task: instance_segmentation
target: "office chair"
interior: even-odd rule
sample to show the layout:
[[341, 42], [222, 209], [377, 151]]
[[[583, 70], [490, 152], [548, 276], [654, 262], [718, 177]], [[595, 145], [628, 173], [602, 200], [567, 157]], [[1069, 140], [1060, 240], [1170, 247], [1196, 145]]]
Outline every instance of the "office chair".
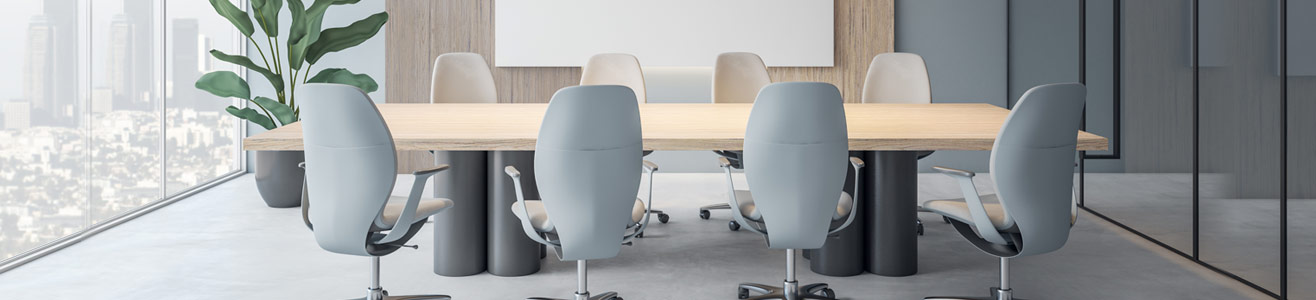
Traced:
[[[820, 249], [828, 237], [849, 226], [855, 218], [858, 202], [842, 191], [847, 173], [848, 138], [843, 101], [838, 90], [832, 84], [813, 82], [788, 82], [768, 85], [759, 93], [749, 118], [744, 141], [744, 169], [752, 194], [734, 190], [729, 159], [718, 157], [727, 179], [729, 205], [738, 209], [733, 218], [749, 230], [766, 236], [769, 248], [786, 250], [786, 279], [781, 287], [742, 282], [738, 288], [738, 298], [743, 299], [835, 299], [835, 293], [824, 282], [800, 287], [795, 277], [795, 254], [797, 249]], [[852, 157], [848, 161], [857, 173], [853, 195], [859, 196], [859, 170], [865, 165], [861, 159]], [[751, 291], [762, 295], [751, 298]]]
[[[712, 97], [712, 103], [753, 103], [761, 88], [772, 83], [765, 65], [759, 56], [753, 53], [743, 52], [731, 52], [718, 55], [713, 72]], [[713, 150], [717, 154], [726, 158], [733, 168], [741, 169], [740, 157], [743, 151], [723, 150]], [[710, 210], [731, 209], [727, 203], [717, 203], [699, 207], [699, 218], [706, 220], [711, 218]], [[734, 231], [739, 229], [740, 225], [733, 220], [728, 223], [729, 228]]]
[[923, 206], [934, 212], [950, 218], [955, 229], [972, 244], [984, 252], [1000, 258], [1000, 286], [991, 289], [991, 297], [929, 297], [924, 299], [1012, 299], [1013, 292], [1009, 284], [1009, 262], [1011, 258], [1043, 254], [1057, 250], [1065, 244], [1076, 217], [1073, 205], [1073, 164], [1076, 154], [1076, 138], [1085, 101], [1085, 87], [1077, 83], [1043, 85], [1032, 88], [1023, 95], [1010, 113], [996, 139], [990, 158], [990, 172], [997, 195], [979, 195], [972, 181], [974, 172], [941, 167], [935, 169], [958, 180], [965, 198], [927, 201]]
[[[889, 103], [928, 104], [932, 103], [930, 81], [926, 65], [924, 60], [919, 54], [895, 52], [879, 54], [875, 56], [869, 66], [861, 96], [862, 103]], [[918, 235], [923, 235], [924, 227], [921, 220], [916, 219], [916, 230]], [[933, 151], [920, 151], [916, 154], [918, 159], [922, 159], [933, 154]], [[930, 212], [920, 207], [917, 211], [924, 212]], [[948, 224], [950, 219], [944, 219]]]
[[371, 284], [364, 299], [451, 299], [443, 295], [391, 296], [380, 286], [380, 257], [404, 247], [417, 247], [404, 244], [419, 231], [429, 217], [454, 205], [450, 199], [422, 198], [424, 186], [429, 177], [447, 168], [443, 166], [414, 173], [415, 181], [408, 197], [390, 196], [396, 177], [397, 164], [394, 144], [388, 128], [373, 103], [363, 91], [349, 85], [312, 83], [304, 87], [304, 96], [316, 100], [303, 107], [303, 129], [306, 159], [304, 166], [307, 175], [303, 197], [303, 218], [321, 248], [334, 253], [372, 257]]
[[[534, 241], [551, 247], [561, 260], [577, 261], [578, 287], [573, 300], [621, 300], [616, 292], [606, 292], [592, 297], [587, 289], [587, 260], [609, 258], [617, 255], [623, 243], [629, 243], [645, 231], [652, 202], [652, 177], [658, 166], [641, 158], [642, 136], [637, 101], [616, 101], [635, 98], [633, 91], [623, 85], [565, 87], [552, 97], [543, 119], [535, 149], [534, 166], [541, 200], [527, 200], [523, 194], [519, 171], [513, 166], [506, 166], [505, 171], [513, 180], [518, 201], [510, 208], [520, 220], [525, 234]], [[649, 174], [650, 182], [648, 206], [636, 197], [641, 177], [640, 168]]]
[[[637, 58], [633, 55], [620, 53], [605, 53], [592, 56], [583, 68], [580, 85], [621, 85], [633, 89], [637, 103], [647, 103], [645, 83], [642, 68]], [[671, 217], [662, 210], [654, 210], [650, 212], [657, 215], [660, 223], [668, 223]], [[645, 157], [654, 151], [643, 151]]]

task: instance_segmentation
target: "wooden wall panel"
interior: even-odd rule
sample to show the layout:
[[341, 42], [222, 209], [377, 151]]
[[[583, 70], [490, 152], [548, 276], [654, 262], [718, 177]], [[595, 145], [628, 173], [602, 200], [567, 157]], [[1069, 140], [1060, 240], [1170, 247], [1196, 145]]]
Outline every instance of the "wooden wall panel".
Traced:
[[[453, 52], [471, 52], [482, 54], [493, 67], [494, 21], [493, 0], [389, 0], [387, 7], [390, 17], [387, 38], [388, 57], [387, 64], [387, 102], [394, 103], [428, 102], [430, 65], [439, 54]], [[868, 64], [876, 54], [894, 51], [894, 0], [835, 0], [835, 66], [802, 68], [776, 67], [769, 70], [774, 81], [820, 81], [836, 84], [848, 102], [858, 102]], [[546, 103], [558, 89], [578, 84], [581, 74], [580, 67], [522, 68], [501, 67], [492, 69], [498, 89], [499, 103]], [[428, 155], [404, 154], [399, 159], [401, 173], [433, 164]]]

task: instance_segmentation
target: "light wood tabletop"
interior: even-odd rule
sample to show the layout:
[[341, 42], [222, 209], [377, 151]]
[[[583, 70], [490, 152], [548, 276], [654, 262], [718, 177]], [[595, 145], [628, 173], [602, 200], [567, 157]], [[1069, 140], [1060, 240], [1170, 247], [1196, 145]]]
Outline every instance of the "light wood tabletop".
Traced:
[[[546, 104], [378, 104], [379, 110], [391, 129], [398, 150], [457, 150], [462, 151], [533, 150]], [[997, 134], [1009, 111], [989, 104], [963, 104], [940, 103], [934, 104], [845, 104], [851, 150], [990, 150]], [[741, 150], [745, 129], [752, 104], [735, 104], [674, 103], [672, 104], [640, 104], [645, 150]], [[244, 150], [302, 150], [301, 123], [295, 123], [244, 139]], [[1086, 132], [1080, 132], [1076, 135], [1079, 150], [1105, 150], [1108, 146], [1108, 139]]]

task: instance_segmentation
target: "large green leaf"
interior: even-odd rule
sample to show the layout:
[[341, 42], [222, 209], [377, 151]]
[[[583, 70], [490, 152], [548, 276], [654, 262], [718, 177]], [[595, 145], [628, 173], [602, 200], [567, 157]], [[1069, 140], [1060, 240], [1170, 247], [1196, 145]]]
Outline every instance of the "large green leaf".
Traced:
[[277, 92], [284, 92], [285, 83], [282, 77], [263, 67], [256, 64], [247, 57], [243, 56], [231, 55], [222, 52], [218, 50], [210, 50], [211, 55], [222, 61], [231, 63], [248, 68], [261, 74], [267, 79]]
[[305, 31], [307, 26], [306, 21], [306, 13], [304, 3], [300, 0], [288, 0], [288, 6], [291, 16], [291, 23], [289, 33], [289, 37], [286, 44], [289, 61], [289, 66], [295, 70], [300, 70], [303, 62], [304, 54], [304, 47], [301, 53], [294, 51], [295, 46], [302, 37], [305, 37]]
[[355, 74], [345, 69], [339, 68], [332, 68], [323, 70], [306, 82], [311, 83], [335, 83], [355, 86], [368, 93], [373, 92], [378, 90], [378, 85], [373, 78], [365, 74]]
[[278, 18], [279, 20], [279, 13], [282, 7], [282, 0], [251, 0], [251, 7], [255, 10], [257, 22], [261, 27], [268, 37], [277, 37], [279, 33]]
[[250, 88], [247, 82], [235, 73], [230, 71], [216, 71], [204, 75], [196, 81], [195, 87], [208, 92], [216, 96], [228, 98], [229, 97], [235, 97], [243, 99], [250, 99]]
[[241, 119], [247, 120], [258, 125], [260, 125], [267, 130], [271, 130], [277, 127], [271, 119], [263, 114], [261, 112], [251, 108], [244, 108], [240, 109], [234, 106], [227, 106], [226, 111], [235, 116]]
[[228, 0], [209, 0], [212, 6], [218, 14], [226, 18], [242, 33], [249, 38], [254, 32], [254, 27], [247, 13], [235, 6]]
[[298, 121], [292, 108], [275, 100], [258, 96], [251, 100], [266, 110], [283, 125], [287, 125]]
[[300, 0], [289, 0], [289, 8], [292, 12], [293, 22], [290, 26], [289, 37], [287, 44], [290, 67], [299, 70], [304, 63], [307, 49], [318, 40], [320, 35], [324, 16], [328, 8], [332, 5], [353, 4], [360, 0], [316, 0], [302, 13], [297, 12], [298, 8], [303, 7], [304, 3]]
[[388, 19], [388, 12], [382, 12], [370, 16], [345, 27], [334, 28], [328, 29], [321, 33], [320, 38], [306, 50], [306, 61], [313, 64], [324, 55], [331, 52], [335, 52], [356, 46], [362, 43], [376, 35]]

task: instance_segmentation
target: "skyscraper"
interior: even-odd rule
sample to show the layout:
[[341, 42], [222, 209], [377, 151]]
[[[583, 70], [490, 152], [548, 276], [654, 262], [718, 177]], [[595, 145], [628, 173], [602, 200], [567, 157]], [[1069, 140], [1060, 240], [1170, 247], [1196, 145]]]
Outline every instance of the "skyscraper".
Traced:
[[[20, 117], [26, 119], [34, 117], [39, 120], [49, 119], [53, 112], [57, 110], [57, 106], [54, 102], [53, 57], [53, 29], [45, 16], [33, 16], [28, 28], [24, 58], [23, 96], [30, 105], [29, 109], [25, 111], [28, 115]], [[16, 112], [11, 111], [6, 113], [8, 119], [16, 119]]]
[[199, 34], [199, 28], [197, 19], [176, 19], [172, 21], [173, 33], [171, 37], [172, 41], [173, 55], [171, 80], [173, 84], [172, 98], [169, 103], [171, 107], [185, 107], [200, 110], [216, 110], [225, 107], [212, 105], [215, 99], [205, 98], [194, 86], [194, 82], [200, 77], [203, 51]]
[[142, 103], [138, 103], [141, 94], [134, 83], [137, 78], [133, 76], [134, 42], [132, 25], [124, 14], [117, 14], [112, 18], [107, 39], [108, 44], [105, 62], [105, 77], [109, 87], [113, 92], [114, 110], [138, 110], [149, 107]]
[[163, 53], [158, 53], [154, 43], [156, 37], [161, 36], [154, 31], [153, 23], [156, 19], [154, 11], [154, 0], [123, 0], [123, 12], [126, 17], [126, 21], [131, 24], [131, 44], [134, 51], [130, 53], [131, 59], [129, 66], [132, 80], [131, 87], [134, 102], [141, 106], [135, 109], [148, 110], [156, 109], [156, 102], [161, 96], [156, 94], [155, 86], [160, 82], [154, 75], [158, 70], [155, 61]]
[[[43, 0], [43, 10], [46, 24], [49, 28], [48, 60], [45, 66], [48, 73], [43, 84], [49, 91], [42, 111], [37, 113], [32, 120], [34, 125], [42, 125], [68, 127], [76, 127], [82, 119], [78, 117], [81, 110], [78, 100], [78, 64], [79, 58], [77, 51], [79, 26], [77, 0]], [[38, 105], [36, 100], [30, 100], [34, 108]]]

